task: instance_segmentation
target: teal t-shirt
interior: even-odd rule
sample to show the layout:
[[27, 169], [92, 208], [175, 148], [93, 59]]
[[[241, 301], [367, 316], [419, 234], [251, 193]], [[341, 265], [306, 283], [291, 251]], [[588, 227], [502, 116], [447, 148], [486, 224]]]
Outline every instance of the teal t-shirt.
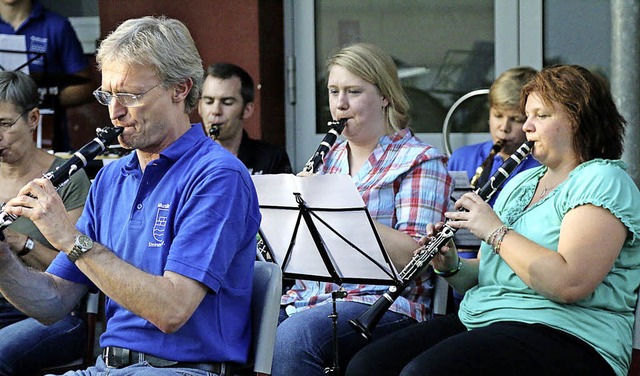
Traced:
[[[622, 161], [596, 159], [582, 164], [575, 168], [563, 183], [537, 203], [525, 209], [532, 198], [539, 180], [547, 169], [543, 166], [522, 172], [506, 185], [495, 204], [494, 209], [503, 222], [525, 237], [549, 249], [557, 250], [562, 220], [567, 212], [580, 205], [589, 204], [605, 208], [617, 217], [627, 228], [629, 234], [610, 272], [592, 294], [582, 300], [572, 304], [556, 303], [539, 294], [524, 283], [498, 255], [494, 255], [490, 246], [483, 242], [480, 249], [481, 255], [478, 285], [467, 291], [460, 306], [459, 315], [461, 320], [470, 330], [501, 321], [515, 321], [529, 323], [540, 323], [569, 333], [587, 342], [599, 352], [619, 375], [626, 375], [630, 364], [635, 307], [640, 283], [640, 240], [640, 192], [625, 170], [626, 166]], [[584, 252], [598, 252], [595, 248]]]

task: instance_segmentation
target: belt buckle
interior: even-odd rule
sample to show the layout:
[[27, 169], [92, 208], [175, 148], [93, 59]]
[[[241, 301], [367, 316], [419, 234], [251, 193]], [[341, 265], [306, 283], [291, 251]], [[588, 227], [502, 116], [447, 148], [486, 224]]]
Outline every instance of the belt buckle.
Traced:
[[125, 348], [113, 347], [106, 347], [103, 353], [103, 359], [107, 367], [112, 368], [122, 368], [123, 366], [127, 366], [131, 363], [129, 350]]

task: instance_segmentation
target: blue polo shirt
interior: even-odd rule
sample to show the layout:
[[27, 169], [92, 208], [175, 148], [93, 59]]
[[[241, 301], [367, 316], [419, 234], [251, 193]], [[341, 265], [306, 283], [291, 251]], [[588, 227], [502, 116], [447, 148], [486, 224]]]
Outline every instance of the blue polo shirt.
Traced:
[[[448, 162], [447, 167], [449, 171], [466, 171], [470, 181], [474, 175], [477, 168], [482, 164], [489, 154], [493, 144], [492, 140], [487, 142], [464, 146], [457, 149], [453, 152]], [[496, 192], [488, 202], [492, 207], [501, 190], [509, 180], [520, 172], [530, 168], [540, 166], [539, 162], [529, 155], [521, 164], [516, 167], [509, 177]], [[494, 158], [490, 176], [493, 175], [505, 161], [497, 154]]]
[[[0, 34], [17, 35], [26, 35], [26, 46], [28, 51], [45, 53], [46, 59], [46, 72], [55, 73], [65, 73], [70, 74], [78, 72], [88, 67], [88, 62], [83, 53], [82, 47], [75, 32], [68, 19], [43, 7], [37, 0], [33, 0], [32, 11], [26, 20], [15, 31], [11, 25], [0, 18]], [[45, 72], [45, 60], [41, 57], [29, 64], [29, 72]], [[29, 55], [28, 60], [36, 56]]]
[[[107, 331], [100, 338], [101, 347], [118, 346], [177, 361], [196, 362], [231, 361], [245, 363], [251, 339], [251, 322], [250, 305], [253, 269], [256, 251], [256, 236], [261, 218], [256, 194], [250, 175], [239, 160], [205, 135], [200, 126], [195, 126], [161, 153], [159, 158], [150, 162], [142, 173], [135, 153], [109, 164], [100, 170], [91, 188], [85, 209], [77, 224], [79, 230], [113, 251], [120, 258], [149, 274], [161, 276], [165, 271], [172, 271], [202, 283], [210, 289], [201, 304], [184, 326], [174, 333], [166, 335], [149, 322], [125, 309], [107, 297], [106, 302]], [[70, 281], [92, 284], [61, 252], [47, 271]]]

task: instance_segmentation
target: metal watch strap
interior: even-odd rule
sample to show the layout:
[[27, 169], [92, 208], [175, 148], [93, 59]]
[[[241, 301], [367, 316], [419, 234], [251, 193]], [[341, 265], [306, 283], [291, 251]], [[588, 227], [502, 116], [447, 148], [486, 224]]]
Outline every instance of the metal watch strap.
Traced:
[[74, 263], [85, 253], [91, 250], [94, 244], [91, 238], [86, 235], [82, 234], [77, 236], [76, 236], [73, 248], [71, 250], [67, 255], [67, 257], [70, 261]]
[[82, 252], [80, 247], [76, 246], [74, 246], [71, 251], [67, 254], [67, 258], [73, 263], [75, 263], [84, 252]]

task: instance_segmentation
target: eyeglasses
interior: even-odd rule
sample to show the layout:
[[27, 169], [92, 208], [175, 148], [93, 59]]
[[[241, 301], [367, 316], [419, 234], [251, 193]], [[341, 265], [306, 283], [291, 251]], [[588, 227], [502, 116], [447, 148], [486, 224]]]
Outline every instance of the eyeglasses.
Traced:
[[1, 121], [0, 124], [0, 131], [4, 132], [12, 128], [13, 125], [17, 123], [18, 120], [22, 117], [28, 112], [31, 110], [29, 109], [25, 109], [15, 120], [11, 122], [7, 121]]
[[92, 93], [99, 103], [106, 106], [110, 105], [113, 98], [114, 98], [122, 105], [126, 107], [135, 107], [140, 106], [144, 103], [141, 103], [141, 99], [146, 93], [161, 85], [157, 84], [144, 92], [139, 94], [123, 93], [112, 93], [100, 90], [102, 88], [100, 87]]

